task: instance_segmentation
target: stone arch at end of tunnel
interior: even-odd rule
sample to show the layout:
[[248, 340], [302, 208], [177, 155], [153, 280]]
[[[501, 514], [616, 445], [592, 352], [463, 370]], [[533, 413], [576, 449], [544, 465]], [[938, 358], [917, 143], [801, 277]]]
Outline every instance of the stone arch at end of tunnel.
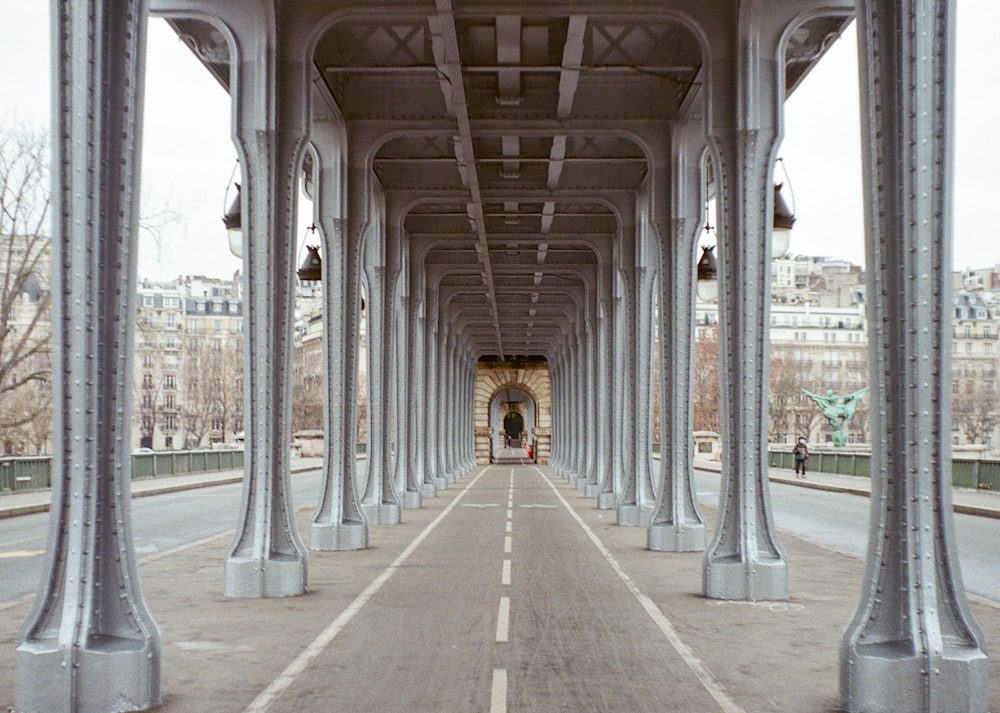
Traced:
[[496, 450], [515, 442], [509, 438], [519, 438], [521, 443], [531, 444], [535, 459], [540, 463], [547, 463], [551, 449], [551, 390], [547, 362], [504, 362], [480, 363], [477, 371], [474, 419], [476, 459], [481, 465], [490, 463]]

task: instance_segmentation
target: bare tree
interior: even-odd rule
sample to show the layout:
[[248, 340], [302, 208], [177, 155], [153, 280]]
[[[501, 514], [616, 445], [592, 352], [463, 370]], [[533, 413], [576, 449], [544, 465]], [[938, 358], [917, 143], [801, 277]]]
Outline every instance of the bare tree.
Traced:
[[694, 393], [693, 416], [694, 430], [721, 432], [721, 404], [718, 330], [706, 328], [702, 337], [696, 341], [695, 350], [693, 387]]
[[997, 395], [995, 390], [983, 388], [980, 381], [969, 379], [956, 379], [952, 409], [953, 420], [970, 444], [986, 444], [988, 438], [992, 436], [998, 413]]
[[812, 367], [809, 361], [795, 358], [793, 350], [772, 346], [770, 368], [769, 399], [769, 430], [771, 442], [785, 442], [788, 436], [807, 435], [809, 429], [803, 430], [799, 427], [803, 422], [808, 423], [811, 405], [803, 396], [802, 388], [808, 384]]
[[183, 380], [183, 402], [181, 411], [188, 447], [206, 446], [206, 438], [216, 442], [224, 442], [228, 434], [235, 435], [242, 420], [242, 351], [240, 335], [231, 333], [194, 333], [188, 335], [184, 357]]
[[140, 432], [140, 446], [152, 448], [157, 424], [162, 416], [164, 408], [164, 377], [159, 361], [153, 358], [150, 350], [154, 349], [158, 338], [157, 332], [151, 321], [151, 315], [140, 309], [136, 321], [137, 345], [140, 351], [145, 351], [142, 362], [137, 365], [135, 370], [133, 415]]
[[293, 403], [292, 426], [293, 432], [304, 430], [323, 429], [323, 396], [324, 382], [321, 374], [306, 376], [296, 380], [293, 387]]
[[38, 434], [51, 431], [51, 398], [48, 390], [51, 377], [50, 341], [50, 312], [51, 286], [50, 241], [47, 236], [50, 199], [48, 189], [48, 141], [45, 132], [25, 125], [8, 124], [0, 127], [0, 432], [5, 434], [0, 447], [6, 452], [24, 452], [29, 444], [37, 451], [43, 450], [47, 437], [39, 439]]

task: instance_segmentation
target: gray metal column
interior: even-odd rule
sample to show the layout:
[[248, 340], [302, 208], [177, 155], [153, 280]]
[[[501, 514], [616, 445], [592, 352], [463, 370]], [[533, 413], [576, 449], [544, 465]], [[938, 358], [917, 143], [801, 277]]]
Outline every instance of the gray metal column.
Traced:
[[599, 354], [603, 365], [598, 374], [598, 389], [600, 396], [597, 417], [601, 426], [598, 449], [600, 470], [597, 503], [598, 509], [612, 509], [616, 504], [616, 494], [614, 484], [614, 443], [611, 435], [614, 415], [613, 405], [616, 380], [610, 367], [614, 362], [612, 351], [614, 331], [613, 298], [611, 291], [611, 277], [613, 270], [609, 265], [602, 265], [599, 283], [598, 310]]
[[296, 181], [307, 138], [308, 66], [295, 47], [287, 47], [277, 38], [249, 27], [239, 39], [247, 44], [248, 54], [234, 67], [237, 111], [235, 138], [242, 162], [244, 211], [244, 265], [248, 307], [244, 321], [244, 421], [246, 436], [246, 456], [242, 505], [235, 535], [226, 555], [224, 589], [227, 597], [297, 596], [307, 590], [307, 557], [296, 528], [290, 493], [291, 389], [293, 326], [293, 295], [296, 265], [295, 214]]
[[400, 339], [402, 346], [398, 367], [399, 381], [398, 387], [399, 395], [398, 400], [400, 417], [398, 423], [399, 432], [398, 437], [399, 450], [397, 456], [398, 468], [402, 470], [402, 477], [405, 484], [403, 495], [403, 504], [405, 509], [418, 509], [422, 507], [421, 474], [416, 467], [414, 430], [415, 410], [413, 402], [415, 395], [412, 357], [413, 351], [414, 327], [412, 323], [412, 313], [411, 300], [408, 295], [402, 295], [398, 301], [402, 319]]
[[427, 302], [424, 350], [425, 375], [424, 386], [425, 396], [423, 414], [425, 438], [425, 479], [433, 482], [438, 490], [447, 488], [448, 482], [439, 468], [439, 456], [441, 432], [439, 418], [439, 400], [440, 394], [438, 381], [439, 367], [439, 315], [438, 290], [427, 285], [425, 298]]
[[647, 543], [650, 550], [677, 552], [703, 550], [705, 545], [705, 529], [703, 517], [697, 504], [693, 475], [692, 433], [693, 429], [693, 379], [695, 295], [694, 290], [696, 240], [700, 232], [703, 197], [700, 158], [704, 144], [703, 132], [700, 126], [688, 125], [677, 129], [673, 139], [672, 161], [669, 173], [654, 181], [653, 208], [653, 224], [659, 238], [660, 276], [660, 363], [661, 443], [660, 464], [661, 472], [655, 508], [647, 535]]
[[549, 467], [556, 473], [561, 476], [563, 475], [561, 446], [562, 442], [562, 402], [563, 392], [561, 376], [562, 352], [557, 350], [550, 357], [548, 366], [551, 391], [551, 424], [552, 442], [549, 463]]
[[131, 537], [130, 498], [131, 462], [129, 445], [133, 362], [139, 167], [141, 142], [147, 8], [141, 1], [112, 3], [68, 2], [54, 4], [54, 63], [53, 190], [52, 391], [53, 409], [52, 502], [44, 577], [31, 613], [20, 630], [16, 652], [15, 705], [23, 713], [96, 713], [144, 710], [160, 704], [161, 637], [142, 597]]
[[598, 411], [600, 400], [598, 385], [600, 367], [599, 334], [596, 313], [596, 285], [588, 288], [588, 313], [586, 325], [588, 354], [586, 380], [587, 387], [586, 426], [584, 431], [586, 460], [585, 467], [586, 482], [584, 489], [586, 497], [596, 498], [599, 492], [600, 476], [597, 444], [600, 437]]
[[617, 406], [619, 413], [620, 434], [616, 440], [622, 450], [621, 456], [622, 476], [617, 501], [616, 524], [629, 526], [642, 524], [637, 478], [635, 442], [638, 391], [637, 372], [637, 315], [640, 272], [636, 264], [636, 246], [637, 236], [634, 223], [629, 223], [629, 228], [621, 228], [622, 240], [619, 262], [622, 278], [622, 298], [620, 310], [621, 340], [621, 351], [616, 353], [616, 359], [620, 364], [622, 399]]
[[859, 57], [862, 70], [863, 153], [865, 164], [869, 354], [872, 376], [872, 504], [866, 572], [859, 607], [843, 638], [841, 654], [841, 707], [850, 712], [985, 713], [988, 709], [988, 664], [983, 633], [969, 611], [955, 548], [951, 496], [951, 397], [952, 155], [955, 4], [938, 0], [869, 0], [860, 4]]
[[314, 120], [311, 136], [318, 149], [320, 166], [315, 209], [323, 239], [324, 361], [326, 384], [324, 407], [324, 475], [319, 501], [310, 524], [310, 547], [315, 550], [334, 551], [362, 549], [368, 547], [368, 525], [361, 505], [357, 479], [357, 434], [358, 428], [357, 379], [359, 351], [360, 281], [363, 239], [369, 226], [370, 194], [368, 182], [372, 179], [363, 158], [366, 154], [364, 142], [349, 137], [341, 118], [331, 115], [323, 121]]
[[368, 442], [367, 446], [368, 480], [361, 506], [368, 521], [378, 524], [396, 524], [400, 522], [401, 500], [395, 488], [394, 465], [390, 451], [390, 396], [392, 389], [391, 379], [394, 355], [391, 328], [391, 290], [387, 289], [387, 266], [374, 264], [368, 268], [367, 334], [368, 338], [367, 362], [368, 388]]
[[719, 207], [720, 359], [722, 390], [722, 488], [715, 532], [704, 558], [703, 594], [711, 598], [745, 600], [784, 599], [787, 595], [787, 564], [773, 529], [767, 478], [767, 400], [768, 378], [767, 339], [769, 331], [771, 218], [773, 209], [772, 166], [779, 136], [778, 115], [781, 64], [773, 37], [761, 37], [760, 5], [753, 5], [735, 19], [736, 49], [726, 44], [713, 59], [711, 96], [713, 124], [710, 128]]

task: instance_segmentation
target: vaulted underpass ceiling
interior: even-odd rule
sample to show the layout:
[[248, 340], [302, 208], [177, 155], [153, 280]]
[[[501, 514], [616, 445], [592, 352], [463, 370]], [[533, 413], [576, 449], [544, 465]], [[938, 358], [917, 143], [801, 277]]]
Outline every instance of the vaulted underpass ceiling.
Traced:
[[[322, 34], [314, 54], [315, 73], [348, 122], [379, 122], [397, 132], [376, 153], [372, 167], [385, 192], [402, 191], [417, 196], [403, 223], [407, 238], [419, 247], [427, 269], [427, 288], [435, 289], [446, 319], [477, 357], [551, 353], [596, 304], [593, 292], [598, 280], [611, 280], [621, 241], [634, 240], [634, 215], [624, 214], [616, 198], [639, 190], [649, 172], [647, 151], [634, 139], [633, 127], [695, 119], [704, 108], [703, 53], [693, 33], [668, 13], [622, 16], [606, 4], [582, 3], [568, 16], [563, 6], [532, 5], [527, 8], [438, 0], [435, 10], [380, 7], [377, 14], [351, 13]], [[786, 85], [791, 90], [844, 27], [846, 17], [812, 19], [789, 37]], [[225, 85], [230, 80], [224, 41], [203, 22], [174, 19], [173, 25]]]

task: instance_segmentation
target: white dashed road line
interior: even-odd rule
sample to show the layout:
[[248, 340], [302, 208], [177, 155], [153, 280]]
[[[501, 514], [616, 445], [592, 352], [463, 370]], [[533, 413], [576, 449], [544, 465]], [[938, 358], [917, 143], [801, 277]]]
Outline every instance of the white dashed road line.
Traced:
[[618, 562], [612, 553], [562, 495], [541, 469], [534, 468], [548, 484], [556, 496], [608, 562], [612, 568], [658, 627], [671, 645], [697, 677], [705, 689], [716, 701], [724, 713], [746, 713], [737, 703], [731, 699], [709, 669], [682, 639], [671, 623], [651, 598], [642, 592]]

